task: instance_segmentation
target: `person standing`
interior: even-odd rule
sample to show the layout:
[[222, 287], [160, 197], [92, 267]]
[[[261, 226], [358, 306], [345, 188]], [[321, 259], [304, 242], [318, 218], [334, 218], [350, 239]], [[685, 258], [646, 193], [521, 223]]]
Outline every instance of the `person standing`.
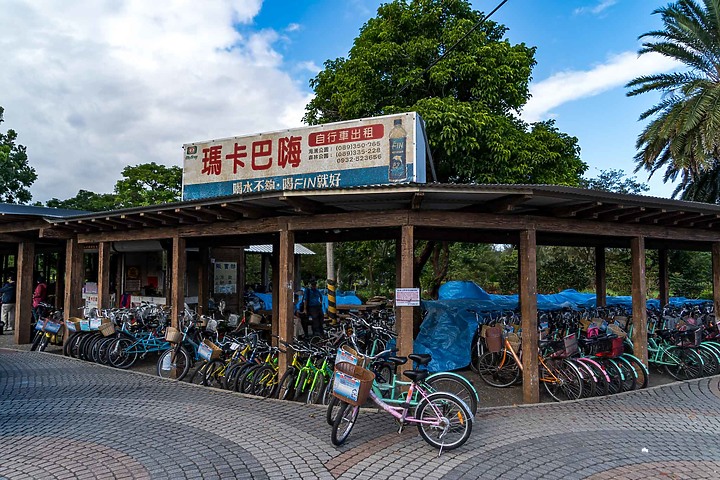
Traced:
[[15, 322], [16, 286], [13, 275], [9, 275], [7, 281], [0, 290], [2, 305], [0, 312], [0, 319], [3, 323], [6, 331], [14, 331]]
[[44, 279], [41, 275], [38, 275], [36, 281], [36, 285], [33, 296], [33, 316], [35, 323], [42, 315], [43, 311], [43, 307], [40, 305], [45, 302], [47, 295], [47, 286]]
[[317, 336], [324, 337], [324, 327], [323, 325], [324, 317], [322, 305], [322, 295], [317, 288], [317, 281], [311, 280], [310, 288], [306, 288], [304, 302], [305, 312], [310, 318], [312, 326], [313, 336]]

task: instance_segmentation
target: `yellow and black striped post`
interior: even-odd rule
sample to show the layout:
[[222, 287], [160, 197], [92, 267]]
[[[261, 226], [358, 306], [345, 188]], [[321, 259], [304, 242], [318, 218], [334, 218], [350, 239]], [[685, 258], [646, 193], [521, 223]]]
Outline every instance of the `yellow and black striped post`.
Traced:
[[331, 279], [327, 279], [328, 297], [328, 316], [331, 324], [334, 325], [337, 323], [336, 294], [336, 285], [335, 280]]

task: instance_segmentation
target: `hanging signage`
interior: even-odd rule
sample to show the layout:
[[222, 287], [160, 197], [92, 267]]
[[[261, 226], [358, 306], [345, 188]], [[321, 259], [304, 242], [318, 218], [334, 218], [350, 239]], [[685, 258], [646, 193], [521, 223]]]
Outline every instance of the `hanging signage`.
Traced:
[[219, 293], [232, 294], [237, 292], [237, 262], [215, 262], [214, 281], [214, 293], [219, 294]]
[[395, 288], [395, 307], [403, 307], [408, 306], [413, 307], [420, 306], [420, 288]]
[[342, 188], [354, 186], [425, 182], [425, 140], [420, 123], [422, 119], [414, 112], [245, 136], [184, 145], [183, 201], [218, 196], [239, 195], [271, 191]]

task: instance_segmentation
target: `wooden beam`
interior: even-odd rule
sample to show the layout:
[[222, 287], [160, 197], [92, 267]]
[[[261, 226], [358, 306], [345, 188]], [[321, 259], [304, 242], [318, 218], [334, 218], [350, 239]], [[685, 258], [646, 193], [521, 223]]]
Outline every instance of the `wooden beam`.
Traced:
[[[147, 223], [124, 214], [120, 216], [121, 220], [127, 223], [140, 226], [144, 227], [148, 227]], [[128, 226], [132, 227], [132, 225]]]
[[197, 222], [206, 223], [212, 222], [216, 220], [215, 216], [207, 212], [196, 210], [188, 210], [179, 208], [175, 208], [175, 213], [192, 219]]
[[161, 225], [165, 226], [170, 224], [169, 221], [171, 219], [175, 220], [175, 224], [177, 222], [174, 218], [166, 215], [163, 216], [156, 214], [145, 212], [140, 212], [140, 217], [154, 223], [156, 225]]
[[713, 301], [716, 320], [720, 315], [720, 291], [720, 242], [714, 242], [712, 245], [712, 267], [713, 289]]
[[[45, 220], [33, 220], [31, 221], [17, 222], [13, 222], [2, 224], [0, 224], [0, 233], [10, 233], [30, 231], [38, 230], [41, 228], [46, 228], [51, 224]], [[1, 217], [6, 215], [0, 215]]]
[[709, 215], [705, 215], [706, 218], [698, 221], [693, 222], [692, 227], [709, 227], [715, 223], [720, 223], [720, 215], [716, 214], [711, 214]]
[[98, 247], [98, 307], [100, 310], [110, 308], [110, 254], [111, 246], [110, 242], [99, 242]]
[[26, 236], [22, 234], [0, 234], [0, 242], [5, 243], [21, 243], [36, 240], [31, 236]]
[[410, 208], [413, 210], [419, 210], [421, 207], [424, 197], [424, 192], [415, 192], [412, 196], [412, 198], [410, 204]]
[[480, 203], [473, 204], [459, 209], [456, 211], [464, 212], [487, 213], [508, 213], [514, 210], [518, 206], [532, 199], [534, 195], [526, 194], [512, 194], [510, 195], [505, 195], [495, 199]]
[[669, 212], [662, 216], [656, 217], [658, 218], [653, 218], [653, 223], [663, 225], [674, 225], [676, 222], [678, 217], [682, 217], [686, 215], [686, 212], [682, 211], [677, 212]]
[[[278, 263], [279, 267], [274, 273], [274, 277], [278, 277], [278, 310], [277, 314], [278, 332], [279, 339], [288, 342], [292, 341], [294, 334], [294, 278], [295, 274], [294, 247], [295, 243], [294, 238], [294, 232], [284, 230], [279, 233]], [[279, 363], [279, 376], [281, 377], [292, 361], [292, 352], [280, 352]], [[283, 350], [286, 349], [280, 345]]]
[[278, 200], [291, 206], [295, 212], [310, 215], [325, 213], [325, 214], [334, 213], [341, 213], [344, 211], [336, 206], [309, 199], [304, 197], [294, 196], [283, 196], [278, 198]]
[[539, 383], [538, 346], [537, 301], [537, 293], [536, 234], [535, 230], [525, 230], [520, 232], [518, 258], [519, 256], [519, 297], [521, 314], [523, 351], [527, 353], [522, 357], [523, 375], [523, 403], [539, 403]]
[[659, 277], [658, 281], [659, 287], [659, 296], [660, 306], [663, 307], [669, 303], [669, 283], [668, 260], [668, 250], [664, 248], [658, 250], [658, 271]]
[[23, 344], [30, 343], [31, 339], [32, 300], [35, 283], [34, 278], [35, 250], [35, 243], [28, 241], [18, 243], [16, 282], [16, 300], [14, 340], [16, 344]]
[[625, 213], [619, 214], [616, 221], [625, 222], [634, 222], [643, 216], [646, 212], [646, 207], [635, 207], [629, 210]]
[[644, 207], [629, 207], [621, 206], [617, 210], [596, 216], [599, 221], [619, 221], [621, 218], [633, 215], [633, 214], [644, 213]]
[[[402, 225], [399, 240], [400, 275], [397, 279], [397, 287], [402, 288], [411, 288], [415, 287], [414, 283], [414, 227], [410, 225]], [[402, 356], [406, 356], [413, 353], [414, 333], [414, 307], [396, 307], [396, 327], [398, 351], [398, 355]]]
[[256, 218], [267, 217], [272, 216], [276, 214], [273, 210], [261, 207], [253, 206], [241, 203], [222, 203], [220, 206], [225, 209], [241, 214], [244, 218]]
[[[568, 217], [575, 217], [578, 213], [588, 211], [595, 211], [598, 207], [602, 207], [604, 203], [597, 201], [591, 202], [573, 205], [557, 207], [552, 208], [547, 211], [554, 216], [563, 218]], [[616, 208], [613, 205], [612, 208]]]
[[597, 202], [599, 205], [577, 212], [574, 217], [578, 219], [596, 219], [602, 214], [609, 212], [615, 211], [624, 208], [617, 204], [612, 204]]
[[185, 278], [187, 261], [186, 254], [186, 239], [176, 235], [172, 239], [171, 266], [171, 300], [170, 304], [171, 310], [171, 323], [173, 327], [179, 328], [179, 318], [184, 313], [185, 295]]
[[[694, 215], [690, 215], [675, 222], [674, 224], [680, 227], [694, 227], [698, 222], [703, 221], [707, 221], [707, 215], [703, 214], [696, 214]], [[713, 215], [712, 218], [713, 221], [716, 220], [715, 215]]]
[[[206, 246], [199, 247], [198, 285], [198, 313], [203, 315], [208, 314], [208, 309], [210, 269], [210, 249]], [[238, 283], [237, 295], [242, 295], [242, 290], [244, 286]]]
[[606, 256], [605, 247], [600, 246], [595, 248], [595, 259], [596, 291], [596, 305], [600, 307], [602, 306], [606, 306], [607, 296], [606, 265]]
[[632, 340], [634, 353], [647, 367], [648, 363], [647, 328], [646, 293], [646, 267], [645, 242], [643, 237], [636, 237], [631, 239], [632, 290], [632, 315], [633, 322]]
[[215, 220], [224, 221], [233, 221], [243, 217], [240, 215], [235, 212], [223, 210], [218, 210], [217, 206], [196, 206], [195, 209], [196, 212], [209, 213], [207, 214], [213, 215]]
[[[66, 243], [65, 261], [64, 302], [63, 313], [66, 321], [71, 317], [81, 317], [82, 313], [81, 309], [83, 306], [82, 291], [84, 272], [83, 258], [84, 254], [83, 249], [79, 244], [76, 239], [68, 239]], [[68, 333], [66, 329], [65, 336], [65, 342], [68, 338]]]
[[46, 228], [40, 228], [38, 237], [46, 239], [56, 239], [65, 240], [73, 237], [75, 233], [60, 226], [53, 225]]

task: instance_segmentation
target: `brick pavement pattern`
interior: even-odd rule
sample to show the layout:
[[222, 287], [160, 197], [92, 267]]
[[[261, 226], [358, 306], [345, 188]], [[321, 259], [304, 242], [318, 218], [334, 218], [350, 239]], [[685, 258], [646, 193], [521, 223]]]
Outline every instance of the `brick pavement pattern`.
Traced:
[[566, 403], [485, 409], [478, 412], [471, 439], [463, 448], [441, 454], [421, 440], [414, 427], [397, 434], [393, 418], [373, 410], [364, 410], [344, 447], [333, 447], [323, 407], [256, 398], [99, 366], [50, 354], [0, 349], [0, 479], [138, 478], [159, 479], [225, 478], [270, 479], [292, 478], [353, 479], [357, 478], [490, 479], [636, 479], [659, 478], [720, 479], [720, 378], [714, 377], [597, 399]]

